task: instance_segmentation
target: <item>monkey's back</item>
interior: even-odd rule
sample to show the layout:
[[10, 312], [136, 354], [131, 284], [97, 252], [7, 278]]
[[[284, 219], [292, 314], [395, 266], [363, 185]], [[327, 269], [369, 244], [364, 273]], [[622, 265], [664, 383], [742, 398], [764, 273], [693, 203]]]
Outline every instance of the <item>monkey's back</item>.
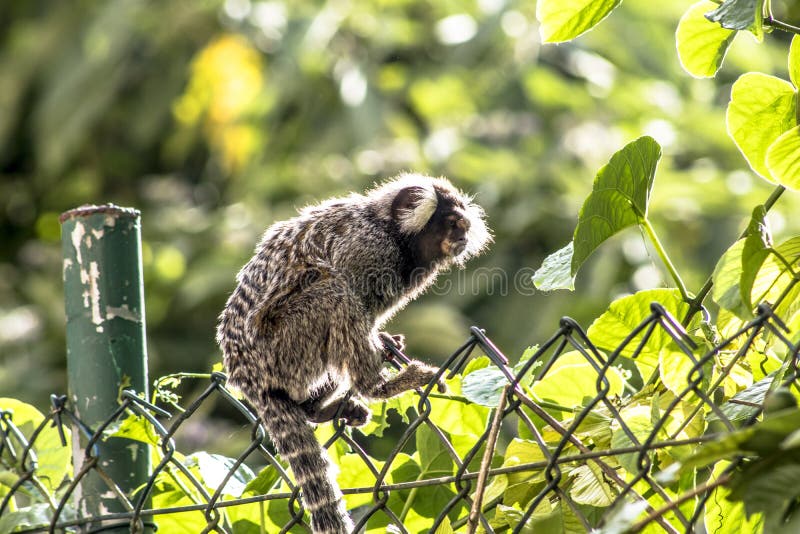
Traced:
[[330, 378], [336, 383], [346, 380], [346, 358], [354, 348], [348, 346], [348, 340], [374, 336], [373, 327], [378, 315], [399, 298], [401, 290], [390, 274], [396, 272], [397, 253], [394, 239], [382, 229], [363, 197], [355, 196], [328, 202], [305, 210], [295, 218], [273, 224], [264, 234], [253, 256], [237, 275], [238, 283], [221, 314], [217, 333], [230, 383], [240, 389], [250, 399], [258, 399], [266, 388], [281, 388], [298, 402]]

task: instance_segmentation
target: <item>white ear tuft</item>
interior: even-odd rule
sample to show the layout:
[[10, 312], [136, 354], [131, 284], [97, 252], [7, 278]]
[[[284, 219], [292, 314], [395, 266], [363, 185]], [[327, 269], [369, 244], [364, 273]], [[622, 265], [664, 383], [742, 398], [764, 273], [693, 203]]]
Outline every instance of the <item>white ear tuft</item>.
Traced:
[[438, 204], [438, 198], [435, 190], [431, 184], [415, 185], [402, 188], [397, 193], [392, 202], [392, 213], [400, 228], [401, 232], [408, 234], [418, 233], [424, 228], [434, 213]]

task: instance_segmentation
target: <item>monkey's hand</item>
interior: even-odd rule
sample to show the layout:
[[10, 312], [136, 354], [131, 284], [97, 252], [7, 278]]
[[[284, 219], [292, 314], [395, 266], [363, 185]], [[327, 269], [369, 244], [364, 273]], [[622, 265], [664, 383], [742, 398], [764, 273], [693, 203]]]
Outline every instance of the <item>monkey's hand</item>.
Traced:
[[394, 355], [386, 346], [386, 344], [392, 344], [398, 351], [403, 352], [405, 349], [405, 338], [403, 334], [390, 335], [386, 332], [380, 332], [379, 336], [384, 345], [383, 354], [385, 360], [390, 361], [393, 359]]

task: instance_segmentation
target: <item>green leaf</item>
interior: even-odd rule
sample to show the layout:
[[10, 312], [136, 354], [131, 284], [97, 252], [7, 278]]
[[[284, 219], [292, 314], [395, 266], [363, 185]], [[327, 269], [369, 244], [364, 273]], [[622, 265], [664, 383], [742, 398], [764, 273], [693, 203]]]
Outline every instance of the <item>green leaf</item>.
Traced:
[[744, 454], [753, 454], [765, 456], [782, 451], [781, 446], [784, 439], [795, 431], [800, 425], [800, 410], [784, 410], [754, 425], [734, 431], [713, 442], [704, 443], [694, 453], [683, 460], [681, 469], [696, 469], [720, 460]]
[[775, 77], [764, 74], [750, 72], [739, 77], [732, 87], [731, 100], [727, 109], [727, 131], [753, 170], [766, 180], [774, 183], [774, 179], [770, 173], [766, 163], [766, 157], [769, 146], [784, 132], [796, 125], [796, 90], [790, 83]]
[[638, 224], [646, 218], [649, 198], [661, 152], [659, 144], [650, 136], [643, 136], [630, 143], [614, 154], [608, 163], [600, 170], [595, 178], [592, 191], [585, 201], [580, 211], [578, 223], [573, 236], [574, 252], [571, 264], [571, 275], [575, 274], [583, 263], [602, 242], [625, 228]]
[[109, 425], [104, 433], [103, 438], [116, 437], [124, 438], [144, 443], [155, 446], [159, 446], [160, 437], [150, 422], [142, 416], [131, 414], [120, 422], [115, 424]]
[[[768, 376], [733, 396], [729, 401], [724, 403], [720, 407], [722, 413], [730, 422], [740, 422], [749, 419], [759, 410], [759, 406], [763, 403], [765, 396], [769, 389], [774, 377]], [[709, 422], [720, 419], [714, 412], [710, 412], [706, 418]]]
[[574, 478], [570, 491], [570, 495], [576, 503], [600, 507], [607, 507], [611, 505], [617, 496], [617, 492], [614, 489], [605, 479], [605, 475], [596, 463], [588, 463], [574, 469], [570, 472], [570, 476]]
[[567, 41], [576, 37], [589, 30], [596, 25], [621, 3], [621, 0], [538, 0], [536, 8], [536, 15], [540, 25], [540, 33], [543, 43], [553, 43]]
[[[671, 314], [680, 319], [688, 312], [689, 305], [683, 301], [677, 289], [652, 289], [638, 292], [632, 295], [618, 299], [609, 306], [608, 310], [592, 323], [588, 330], [588, 336], [597, 347], [609, 353], [615, 351], [630, 332], [652, 313], [650, 308], [651, 302], [658, 302]], [[633, 360], [643, 379], [647, 380], [652, 373], [658, 368], [661, 351], [674, 352], [680, 351], [669, 335], [661, 328], [655, 328], [652, 334]], [[641, 334], [629, 342], [619, 353], [623, 356], [632, 359], [641, 340]]]
[[[754, 280], [751, 292], [751, 302], [758, 303], [765, 301], [775, 303], [793, 279], [792, 271], [800, 258], [800, 235], [784, 242], [774, 248], [774, 253], [770, 254], [763, 262]], [[787, 315], [782, 315], [783, 321], [788, 321], [792, 318]]]
[[[367, 466], [363, 459], [357, 454], [344, 454], [338, 461], [338, 468], [339, 472], [337, 478], [340, 488], [353, 488], [374, 486], [376, 478]], [[372, 494], [352, 494], [345, 496], [348, 509], [353, 509], [357, 507], [371, 503], [373, 498]], [[385, 463], [374, 459], [370, 459], [377, 470], [381, 470]], [[391, 483], [391, 473], [384, 482]]]
[[389, 427], [389, 412], [393, 411], [398, 414], [403, 422], [408, 423], [409, 421], [408, 410], [417, 406], [418, 399], [413, 391], [408, 391], [393, 398], [375, 402], [369, 405], [372, 415], [370, 422], [362, 427], [356, 429], [365, 435], [373, 435], [378, 437], [382, 437], [385, 429]]
[[[429, 419], [442, 430], [453, 436], [469, 436], [476, 437], [481, 435], [485, 430], [488, 421], [489, 411], [487, 407], [458, 400], [452, 400], [445, 398], [430, 398], [431, 408]], [[449, 392], [453, 395], [463, 395], [460, 375], [446, 381]]]
[[800, 86], [800, 36], [795, 35], [792, 40], [790, 47], [790, 50], [788, 58], [788, 68], [791, 82], [793, 83], [796, 88]]
[[0, 520], [0, 532], [5, 533], [11, 533], [20, 530], [24, 530], [33, 527], [40, 527], [49, 525], [50, 521], [50, 509], [48, 504], [44, 503], [38, 503], [13, 511], [4, 513]]
[[781, 516], [789, 501], [800, 495], [800, 486], [796, 483], [800, 476], [800, 455], [796, 452], [773, 455], [767, 458], [747, 464], [730, 486], [731, 492], [727, 499], [744, 501], [745, 514], [764, 513], [766, 521], [770, 521], [770, 516], [776, 515]]
[[752, 316], [751, 309], [743, 303], [740, 285], [744, 273], [742, 265], [744, 260], [742, 254], [746, 240], [742, 239], [733, 244], [722, 256], [719, 260], [712, 275], [713, 286], [711, 295], [713, 300], [721, 307], [732, 312], [742, 319], [747, 319]]
[[[542, 380], [535, 382], [531, 388], [533, 396], [537, 401], [554, 403], [563, 406], [568, 409], [587, 404], [590, 400], [598, 395], [597, 387], [599, 374], [579, 351], [572, 351], [559, 355]], [[607, 370], [605, 375], [610, 388], [606, 395], [610, 397], [621, 394], [623, 389], [623, 380], [619, 372], [614, 366]], [[570, 387], [563, 386], [568, 383]]]
[[[723, 485], [715, 488], [705, 506], [704, 521], [707, 532], [718, 534], [738, 534], [752, 532], [762, 532], [763, 516], [759, 515], [749, 517], [745, 516], [744, 503], [732, 501], [727, 498], [730, 493], [730, 489]], [[714, 468], [712, 478], [716, 479], [729, 464], [725, 462], [720, 462]]]
[[720, 6], [706, 15], [710, 21], [717, 22], [724, 28], [735, 30], [748, 30], [752, 32], [759, 41], [763, 40], [763, 8], [764, 0], [725, 0]]
[[265, 494], [269, 492], [278, 480], [279, 476], [278, 472], [272, 465], [268, 465], [260, 471], [256, 477], [249, 481], [243, 491], [243, 495], [248, 496]]
[[766, 155], [766, 165], [775, 181], [788, 188], [796, 190], [800, 190], [800, 126], [795, 126], [782, 134], [768, 147]]
[[[653, 430], [653, 419], [650, 406], [641, 405], [632, 405], [625, 408], [620, 411], [621, 419], [639, 443], [635, 443], [621, 426], [620, 422], [615, 420], [612, 424], [612, 434], [611, 445], [612, 449], [628, 448], [635, 446], [644, 442]], [[639, 469], [637, 458], [639, 454], [633, 453], [626, 453], [618, 456], [619, 464], [630, 473], [637, 473]]]
[[464, 377], [462, 383], [462, 393], [470, 402], [484, 406], [493, 408], [498, 406], [503, 389], [509, 382], [503, 373], [498, 369], [494, 367], [488, 367], [476, 371]]
[[751, 290], [759, 269], [769, 254], [773, 244], [771, 233], [766, 217], [766, 211], [763, 204], [755, 207], [747, 231], [742, 251], [742, 271], [739, 283], [740, 291], [740, 296], [744, 305], [748, 310], [752, 310], [754, 305], [751, 299]]
[[[36, 476], [49, 490], [54, 491], [60, 486], [65, 477], [71, 477], [73, 472], [71, 458], [71, 434], [68, 426], [63, 427], [67, 444], [63, 447], [57, 429], [48, 424], [42, 430], [34, 444], [33, 450], [36, 454], [38, 461]], [[11, 422], [18, 427], [25, 437], [30, 437], [35, 429], [44, 419], [44, 415], [33, 406], [13, 398], [0, 398], [0, 411], [12, 411]], [[16, 440], [12, 440], [13, 445], [18, 446]], [[19, 446], [19, 451], [24, 447]]]
[[541, 266], [534, 274], [533, 279], [536, 288], [542, 291], [551, 291], [557, 289], [563, 289], [574, 290], [574, 282], [575, 278], [572, 274], [573, 242], [571, 241], [568, 245], [546, 257]]
[[695, 4], [688, 9], [680, 20], [676, 32], [676, 42], [679, 59], [682, 66], [689, 74], [698, 78], [713, 77], [720, 67], [736, 32], [722, 27], [709, 21], [704, 15], [708, 10], [713, 8], [716, 4], [708, 0], [704, 0]]

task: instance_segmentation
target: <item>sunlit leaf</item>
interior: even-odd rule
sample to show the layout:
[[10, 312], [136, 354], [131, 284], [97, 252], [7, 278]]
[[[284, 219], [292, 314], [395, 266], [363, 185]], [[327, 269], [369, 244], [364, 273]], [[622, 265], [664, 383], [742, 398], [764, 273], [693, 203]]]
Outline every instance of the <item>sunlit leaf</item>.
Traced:
[[790, 50], [788, 58], [788, 68], [791, 82], [793, 83], [796, 88], [800, 86], [800, 36], [795, 35], [792, 40], [790, 47]]
[[[62, 445], [57, 429], [48, 424], [42, 430], [33, 446], [33, 450], [36, 454], [38, 462], [35, 474], [48, 490], [57, 490], [64, 478], [72, 476], [71, 447], [71, 434], [67, 425], [63, 427], [67, 443], [66, 447]], [[44, 419], [44, 415], [34, 406], [12, 398], [0, 398], [0, 411], [12, 412], [10, 420], [13, 424], [18, 427], [24, 436], [30, 437], [35, 429]], [[11, 439], [10, 443], [22, 450], [22, 445]]]
[[[431, 408], [430, 420], [445, 432], [452, 435], [477, 437], [484, 432], [488, 420], [489, 408], [480, 405], [442, 398], [430, 398]], [[446, 381], [448, 392], [452, 395], [463, 395], [460, 375], [451, 379]]]
[[764, 0], [725, 0], [720, 6], [707, 14], [707, 18], [711, 21], [719, 23], [723, 28], [727, 28], [733, 30], [748, 30], [752, 32], [760, 42], [763, 38], [763, 10]]
[[[533, 395], [536, 400], [554, 403], [569, 409], [586, 404], [588, 400], [598, 396], [598, 385], [599, 373], [579, 351], [572, 351], [559, 355], [542, 380], [535, 382], [531, 387]], [[610, 397], [621, 394], [623, 387], [623, 381], [617, 368], [611, 367], [605, 373], [606, 382], [599, 382], [602, 388], [607, 383], [609, 390], [606, 395]], [[568, 388], [563, 387], [564, 384], [571, 384]], [[599, 361], [594, 364], [600, 366]]]
[[[612, 438], [611, 443], [612, 449], [628, 448], [640, 445], [649, 436], [653, 429], [651, 407], [642, 405], [631, 405], [620, 411], [621, 420], [612, 422]], [[618, 455], [619, 463], [630, 473], [635, 473], [639, 471], [637, 454], [632, 453]], [[634, 442], [622, 426], [623, 422], [636, 440]]]
[[[761, 532], [763, 524], [763, 517], [759, 514], [750, 517], [746, 516], [743, 503], [727, 500], [730, 490], [724, 485], [715, 487], [705, 506], [704, 521], [707, 532], [712, 532], [716, 534], [739, 534], [749, 532]], [[720, 462], [714, 468], [712, 478], [716, 479], [729, 464], [728, 462]]]
[[709, 0], [703, 0], [690, 7], [681, 18], [676, 31], [676, 40], [678, 55], [682, 66], [688, 73], [696, 77], [712, 77], [718, 70], [736, 33], [734, 30], [725, 29], [707, 19], [704, 14], [717, 5]]
[[572, 273], [573, 243], [571, 241], [568, 245], [546, 257], [541, 266], [534, 274], [533, 279], [536, 288], [543, 291], [551, 291], [557, 289], [563, 289], [574, 290], [574, 282], [575, 278]]
[[660, 327], [655, 328], [652, 334], [638, 352], [636, 350], [641, 340], [641, 334], [622, 347], [620, 346], [627, 335], [652, 313], [650, 306], [654, 302], [658, 302], [675, 317], [681, 319], [688, 311], [689, 305], [683, 301], [677, 289], [654, 289], [643, 291], [618, 299], [611, 304], [606, 312], [594, 321], [588, 330], [589, 337], [596, 346], [609, 353], [619, 349], [622, 356], [633, 359], [642, 377], [645, 381], [658, 368], [661, 351], [674, 352], [680, 351], [669, 335]]
[[[782, 296], [788, 285], [792, 283], [794, 266], [800, 259], [800, 237], [794, 237], [774, 247], [774, 253], [770, 254], [763, 262], [754, 280], [751, 292], [751, 300], [755, 303], [760, 303], [765, 301], [775, 304], [778, 298]], [[788, 316], [783, 320], [789, 320]]]
[[583, 263], [601, 243], [623, 229], [641, 223], [646, 217], [650, 192], [652, 188], [657, 165], [661, 155], [661, 148], [655, 140], [648, 136], [643, 136], [630, 143], [614, 154], [606, 165], [600, 169], [594, 181], [592, 191], [585, 201], [580, 211], [578, 223], [573, 236], [574, 250], [571, 265], [571, 275], [575, 274]]
[[[739, 422], [747, 420], [751, 417], [758, 411], [773, 380], [773, 376], [768, 376], [735, 395], [727, 402], [721, 405], [720, 409], [723, 415], [731, 422]], [[707, 417], [708, 421], [718, 420], [720, 418], [712, 411]]]
[[780, 184], [791, 189], [800, 190], [800, 126], [796, 126], [778, 137], [769, 147], [766, 154], [766, 164], [774, 180]]
[[540, 34], [543, 42], [548, 43], [562, 42], [572, 39], [589, 30], [596, 25], [621, 3], [621, 0], [538, 0], [536, 8], [536, 15], [540, 25]]
[[597, 464], [591, 462], [576, 468], [570, 472], [570, 476], [575, 477], [570, 490], [570, 495], [575, 502], [588, 505], [600, 507], [606, 507], [611, 505], [618, 494], [606, 480], [604, 474]]
[[732, 312], [741, 318], [746, 319], [752, 315], [751, 309], [743, 303], [740, 287], [740, 283], [743, 277], [743, 259], [742, 254], [744, 247], [744, 238], [733, 244], [719, 259], [712, 275], [713, 286], [711, 295], [713, 300], [721, 307]]
[[727, 126], [728, 132], [752, 169], [762, 177], [771, 182], [776, 181], [770, 173], [766, 163], [766, 156], [769, 146], [784, 132], [796, 125], [796, 90], [790, 83], [775, 77], [764, 74], [749, 72], [739, 77], [733, 85], [731, 92], [731, 100], [727, 109]]
[[689, 378], [696, 363], [697, 362], [683, 352], [677, 351], [662, 350], [659, 354], [659, 375], [666, 388], [677, 395], [681, 393], [686, 389]]
[[773, 243], [771, 234], [766, 216], [766, 211], [763, 205], [758, 205], [754, 210], [747, 231], [742, 251], [742, 272], [739, 284], [740, 288], [740, 296], [745, 307], [751, 310], [754, 306], [751, 297], [751, 290], [759, 269], [768, 255]]

